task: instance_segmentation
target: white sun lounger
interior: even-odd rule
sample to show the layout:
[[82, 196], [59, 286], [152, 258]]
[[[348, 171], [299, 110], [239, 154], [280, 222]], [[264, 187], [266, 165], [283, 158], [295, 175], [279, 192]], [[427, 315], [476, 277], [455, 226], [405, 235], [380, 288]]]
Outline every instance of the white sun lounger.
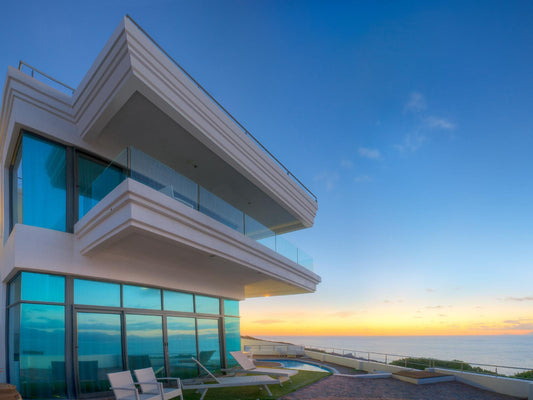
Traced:
[[208, 390], [209, 389], [233, 387], [252, 386], [263, 386], [270, 397], [272, 394], [267, 385], [274, 384], [278, 384], [278, 380], [272, 378], [267, 376], [251, 376], [229, 377], [216, 377], [196, 359], [192, 357], [192, 360], [198, 364], [200, 368], [204, 370], [215, 383], [208, 383], [210, 384], [202, 383], [200, 384], [196, 383], [188, 385], [184, 381], [182, 386], [183, 390], [194, 389], [198, 390], [201, 394], [200, 400], [203, 400]]
[[283, 377], [287, 377], [291, 381], [290, 377], [295, 375], [299, 372], [296, 370], [275, 368], [257, 367], [252, 359], [251, 359], [245, 354], [240, 351], [234, 351], [230, 353], [239, 364], [242, 369], [232, 369], [228, 371], [262, 375], [268, 375], [275, 376], [279, 378]]
[[111, 384], [111, 389], [113, 392], [116, 400], [163, 400], [162, 384], [157, 384], [155, 392], [149, 393], [139, 393], [135, 383], [133, 381], [130, 371], [123, 371], [121, 372], [111, 373], [107, 374], [109, 380]]
[[[179, 378], [172, 378], [168, 377], [162, 378], [156, 378], [154, 371], [151, 367], [146, 368], [134, 370], [135, 375], [138, 382], [141, 388], [143, 394], [154, 393], [158, 393], [162, 392], [164, 400], [169, 400], [179, 396], [181, 400], [183, 400], [183, 397], [181, 387], [181, 383]], [[176, 388], [167, 388], [161, 387], [161, 383], [157, 381], [163, 381], [175, 381], [177, 386]]]

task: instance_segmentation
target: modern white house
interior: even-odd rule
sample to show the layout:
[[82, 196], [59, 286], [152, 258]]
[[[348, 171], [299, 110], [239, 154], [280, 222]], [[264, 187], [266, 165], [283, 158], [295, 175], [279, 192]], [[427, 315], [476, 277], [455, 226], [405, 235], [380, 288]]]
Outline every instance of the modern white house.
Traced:
[[316, 197], [276, 159], [130, 18], [125, 16], [78, 87], [72, 90], [25, 63], [9, 68], [3, 90], [0, 120], [0, 144], [2, 172], [0, 176], [0, 279], [0, 381], [15, 384], [24, 398], [79, 398], [109, 395], [107, 373], [149, 366], [160, 376], [193, 377], [199, 372], [190, 359], [193, 355], [214, 371], [233, 363], [227, 352], [240, 349], [239, 302], [247, 298], [314, 292], [321, 278], [312, 271], [312, 259], [279, 235], [312, 226], [317, 210]]

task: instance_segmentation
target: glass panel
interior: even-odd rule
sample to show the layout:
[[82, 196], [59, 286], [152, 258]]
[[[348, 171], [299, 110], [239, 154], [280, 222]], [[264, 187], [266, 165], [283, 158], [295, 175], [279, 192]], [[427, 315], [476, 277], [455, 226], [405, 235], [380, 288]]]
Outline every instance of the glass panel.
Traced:
[[239, 210], [202, 187], [200, 187], [200, 204], [199, 211], [239, 232], [244, 233], [244, 222], [243, 218], [244, 216], [243, 212]]
[[161, 377], [165, 376], [162, 329], [162, 316], [136, 315], [128, 314], [126, 317], [127, 343], [128, 361], [128, 366], [131, 371], [142, 368], [152, 367], [157, 376]]
[[120, 284], [78, 279], [74, 279], [74, 303], [79, 304], [101, 306], [120, 307]]
[[276, 246], [277, 252], [287, 258], [296, 263], [298, 262], [297, 248], [291, 243], [278, 235], [276, 238]]
[[28, 272], [22, 272], [21, 275], [22, 279], [21, 292], [21, 300], [33, 301], [54, 302], [65, 303], [65, 279], [63, 276], [59, 276], [36, 273]]
[[227, 359], [228, 367], [232, 367], [238, 364], [235, 359], [231, 356], [230, 352], [235, 351], [241, 351], [240, 328], [240, 318], [226, 317], [224, 318], [225, 326], [225, 335], [226, 343]]
[[195, 322], [195, 318], [177, 317], [167, 317], [168, 352], [170, 369], [170, 376], [177, 377], [184, 379], [194, 377], [198, 375], [198, 370], [197, 366], [191, 359], [191, 357], [197, 357]]
[[23, 223], [23, 216], [22, 201], [23, 197], [22, 162], [22, 145], [20, 145], [17, 152], [12, 171], [13, 175], [12, 188], [11, 187], [12, 192], [13, 214], [12, 216], [13, 226], [17, 223]]
[[268, 228], [251, 217], [245, 214], [245, 235], [255, 240], [274, 251], [276, 251], [275, 233]]
[[196, 313], [216, 314], [220, 314], [220, 303], [218, 298], [210, 297], [206, 296], [196, 295]]
[[20, 274], [14, 279], [13, 279], [9, 285], [9, 297], [8, 304], [12, 304], [20, 300], [21, 296], [21, 276]]
[[65, 397], [65, 311], [65, 306], [33, 304], [22, 304], [21, 309], [19, 383], [19, 389], [23, 398], [44, 398]]
[[219, 327], [218, 320], [214, 319], [197, 319], [198, 329], [199, 357], [199, 361], [207, 368], [212, 371], [218, 371], [221, 367], [220, 351], [219, 332]]
[[161, 291], [158, 289], [141, 287], [139, 286], [123, 285], [123, 300], [125, 308], [131, 308], [154, 309], [161, 310]]
[[78, 359], [78, 377], [80, 392], [85, 393], [104, 391], [109, 390], [109, 383], [107, 377], [108, 373], [123, 371], [122, 354], [121, 325], [121, 319], [119, 314], [87, 313], [78, 312], [77, 317]]
[[164, 290], [164, 306], [165, 310], [177, 311], [188, 312], [194, 312], [193, 295], [191, 294]]
[[66, 230], [66, 149], [62, 146], [24, 133], [22, 145], [22, 188], [24, 196], [22, 200], [23, 220], [24, 224], [64, 231]]
[[239, 301], [235, 300], [224, 299], [224, 314], [226, 315], [239, 316]]
[[20, 390], [20, 305], [18, 305], [13, 307], [9, 308], [8, 315], [8, 355], [10, 383], [16, 385], [18, 390]]
[[[79, 189], [78, 202], [79, 207], [78, 218], [81, 219], [87, 212], [120, 183], [124, 180], [125, 176], [120, 168], [112, 165], [107, 168], [105, 164], [96, 161], [82, 155], [78, 155], [78, 185]], [[92, 185], [100, 177], [97, 185]]]
[[190, 207], [197, 209], [198, 185], [194, 182], [159, 161], [140, 151], [130, 146], [131, 170], [131, 178], [138, 181], [175, 199]]

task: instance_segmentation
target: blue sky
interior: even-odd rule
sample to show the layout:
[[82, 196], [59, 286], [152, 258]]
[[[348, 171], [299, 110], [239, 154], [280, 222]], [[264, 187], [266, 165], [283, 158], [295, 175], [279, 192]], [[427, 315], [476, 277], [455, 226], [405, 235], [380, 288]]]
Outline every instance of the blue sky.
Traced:
[[[241, 306], [247, 333], [340, 333], [339, 329], [317, 328], [312, 319], [327, 321], [330, 327], [346, 326], [341, 334], [474, 333], [533, 332], [533, 206], [533, 112], [533, 3], [524, 1], [478, 2], [382, 1], [135, 1], [47, 2], [27, 1], [3, 3], [0, 19], [0, 68], [17, 65], [20, 58], [75, 88], [123, 16], [128, 13], [231, 112], [297, 176], [319, 196], [319, 209], [314, 228], [289, 235], [289, 239], [314, 256], [317, 271], [324, 279], [315, 295], [249, 300]], [[392, 327], [379, 325], [374, 315], [398, 322]]]

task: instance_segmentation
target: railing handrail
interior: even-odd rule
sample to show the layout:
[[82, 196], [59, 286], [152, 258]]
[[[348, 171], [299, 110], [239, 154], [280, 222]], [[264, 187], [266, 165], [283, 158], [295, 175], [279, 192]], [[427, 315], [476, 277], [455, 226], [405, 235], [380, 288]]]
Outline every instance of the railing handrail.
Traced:
[[74, 93], [75, 89], [56, 79], [36, 68], [21, 60], [20, 59], [18, 68], [21, 72], [22, 71], [22, 67], [23, 65], [27, 67], [32, 71], [32, 75], [30, 76], [34, 77], [33, 72], [37, 72], [39, 74], [64, 87], [68, 89]]
[[210, 100], [214, 102], [220, 109], [240, 127], [243, 132], [247, 135], [259, 146], [290, 176], [309, 194], [314, 198], [315, 202], [318, 202], [317, 196], [308, 188], [277, 158], [253, 135], [223, 106], [197, 81], [176, 61], [140, 26], [128, 13], [126, 17], [172, 62], [200, 89], [208, 96]]
[[[480, 363], [461, 360], [445, 360], [432, 357], [396, 354], [392, 353], [386, 353], [364, 350], [358, 350], [325, 346], [320, 346], [305, 344], [306, 345], [290, 344], [277, 344], [274, 343], [270, 344], [251, 344], [246, 346], [253, 348], [254, 347], [267, 347], [269, 346], [273, 348], [278, 347], [283, 347], [296, 346], [305, 348], [307, 350], [316, 350], [328, 353], [327, 350], [331, 350], [332, 354], [336, 351], [343, 351], [353, 353], [358, 353], [370, 355], [374, 354], [377, 355], [407, 358], [421, 358], [434, 361], [456, 362], [459, 364], [467, 364], [477, 366], [485, 366], [490, 367], [511, 369], [520, 370], [527, 370], [525, 371], [533, 370], [533, 367], [525, 367], [509, 366], [493, 364]], [[373, 361], [380, 362], [380, 361], [373, 360]]]

